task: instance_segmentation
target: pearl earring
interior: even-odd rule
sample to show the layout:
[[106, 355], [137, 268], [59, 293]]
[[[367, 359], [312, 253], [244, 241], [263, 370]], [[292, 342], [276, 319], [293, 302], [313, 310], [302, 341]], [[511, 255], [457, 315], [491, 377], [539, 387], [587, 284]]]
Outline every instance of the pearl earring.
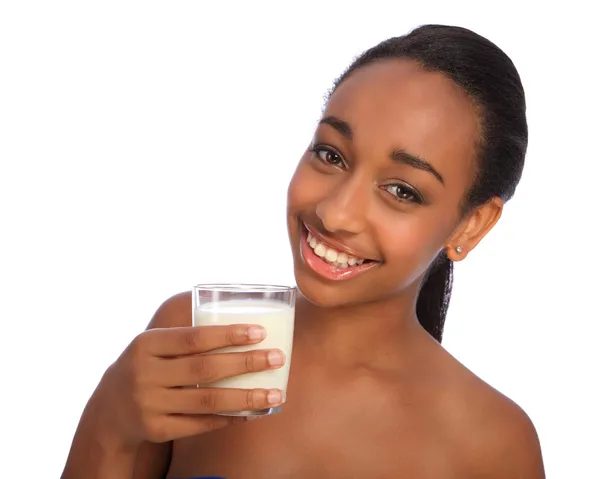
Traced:
[[460, 254], [464, 251], [463, 250], [461, 246], [457, 246], [455, 249], [458, 254]]

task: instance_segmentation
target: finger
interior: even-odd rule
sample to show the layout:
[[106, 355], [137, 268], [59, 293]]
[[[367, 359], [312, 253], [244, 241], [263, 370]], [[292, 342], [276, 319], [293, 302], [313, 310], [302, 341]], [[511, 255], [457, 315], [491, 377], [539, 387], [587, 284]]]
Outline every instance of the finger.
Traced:
[[176, 358], [162, 359], [157, 364], [154, 375], [155, 379], [161, 386], [168, 387], [193, 386], [211, 383], [218, 380], [248, 373], [280, 368], [285, 362], [285, 357], [282, 351], [276, 350], [258, 350], [239, 353], [224, 353], [184, 356]]
[[204, 416], [182, 415], [173, 415], [165, 418], [165, 427], [169, 432], [169, 440], [173, 440], [197, 435], [217, 430], [230, 425], [246, 422], [247, 417], [241, 417], [210, 415]]
[[144, 346], [151, 355], [162, 357], [174, 357], [184, 355], [204, 353], [220, 348], [258, 343], [266, 337], [266, 330], [259, 325], [235, 324], [226, 326], [206, 326], [171, 328], [153, 329], [143, 333]]
[[168, 414], [182, 414], [186, 415], [224, 413], [228, 412], [263, 409], [275, 407], [285, 402], [285, 393], [277, 389], [252, 389], [248, 390], [225, 388], [178, 388], [176, 389], [165, 389], [157, 397], [159, 411]]

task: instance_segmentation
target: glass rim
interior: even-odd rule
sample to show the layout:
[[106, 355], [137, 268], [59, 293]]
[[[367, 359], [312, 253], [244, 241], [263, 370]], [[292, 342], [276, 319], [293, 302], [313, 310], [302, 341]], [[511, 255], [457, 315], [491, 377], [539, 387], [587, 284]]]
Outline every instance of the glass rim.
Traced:
[[194, 291], [220, 292], [239, 293], [247, 293], [288, 292], [296, 290], [296, 286], [288, 286], [264, 284], [238, 283], [204, 283], [193, 286]]

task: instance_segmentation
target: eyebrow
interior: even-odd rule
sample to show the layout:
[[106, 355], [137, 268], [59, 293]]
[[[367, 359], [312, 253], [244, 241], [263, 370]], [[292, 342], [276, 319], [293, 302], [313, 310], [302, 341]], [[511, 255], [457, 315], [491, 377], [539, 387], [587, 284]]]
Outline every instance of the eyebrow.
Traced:
[[[428, 162], [419, 156], [409, 153], [403, 149], [395, 149], [391, 155], [391, 159], [395, 162], [401, 163], [430, 173], [439, 181], [443, 184], [445, 184], [444, 180], [440, 173]], [[353, 140], [353, 132], [349, 123], [334, 116], [330, 115], [323, 118], [319, 121], [319, 124], [325, 124], [334, 128], [348, 140]]]
[[352, 128], [349, 123], [334, 116], [329, 116], [322, 118], [319, 122], [319, 124], [326, 124], [334, 128], [340, 133], [348, 140], [352, 140], [353, 136]]
[[443, 184], [445, 184], [442, 176], [432, 165], [422, 158], [418, 156], [409, 153], [402, 149], [396, 149], [392, 152], [391, 157], [393, 161], [401, 163], [406, 164], [415, 168], [426, 171], [430, 173], [434, 176]]

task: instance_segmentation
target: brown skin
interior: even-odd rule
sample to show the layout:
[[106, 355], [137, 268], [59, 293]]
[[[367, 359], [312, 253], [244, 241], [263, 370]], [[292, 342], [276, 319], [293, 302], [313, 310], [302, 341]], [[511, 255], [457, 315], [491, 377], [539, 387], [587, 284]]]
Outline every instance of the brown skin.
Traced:
[[[532, 423], [519, 407], [472, 374], [452, 357], [419, 326], [414, 308], [425, 271], [443, 248], [453, 261], [464, 259], [501, 217], [502, 202], [497, 198], [461, 217], [460, 205], [474, 177], [476, 145], [480, 139], [477, 110], [461, 89], [439, 73], [426, 72], [413, 62], [393, 60], [362, 67], [343, 82], [330, 99], [323, 117], [337, 118], [320, 125], [291, 182], [288, 197], [288, 223], [297, 284], [301, 293], [297, 303], [296, 333], [287, 402], [280, 414], [198, 435], [170, 434], [178, 440], [160, 445], [145, 442], [138, 452], [135, 478], [160, 478], [169, 467], [168, 479], [218, 474], [229, 479], [328, 477], [429, 478], [516, 478], [539, 479], [544, 477], [540, 446]], [[342, 244], [360, 256], [380, 261], [376, 267], [353, 279], [336, 282], [323, 279], [307, 267], [299, 253], [303, 221], [325, 237]], [[157, 313], [150, 327], [179, 327], [191, 324], [189, 293], [170, 299]], [[443, 184], [433, 173], [390, 158], [395, 149], [423, 158], [443, 179]], [[113, 428], [108, 441], [116, 461], [133, 463], [113, 453], [122, 449]], [[89, 434], [84, 426], [78, 443], [83, 451]], [[93, 419], [81, 422], [94, 431]], [[413, 201], [420, 195], [425, 203]]]
[[280, 367], [286, 361], [280, 350], [263, 350], [233, 354], [209, 354], [213, 351], [227, 346], [253, 344], [260, 342], [252, 333], [263, 330], [251, 325], [238, 325], [198, 328], [191, 327], [189, 293], [172, 298], [159, 308], [147, 331], [135, 338], [118, 359], [106, 372], [83, 413], [61, 479], [87, 478], [92, 479], [108, 478], [120, 479], [164, 477], [172, 440], [206, 433], [225, 426], [246, 421], [242, 418], [217, 416], [213, 413], [250, 409], [258, 409], [281, 405], [283, 394], [277, 390], [248, 390], [199, 388], [195, 385], [254, 371], [260, 371]]

